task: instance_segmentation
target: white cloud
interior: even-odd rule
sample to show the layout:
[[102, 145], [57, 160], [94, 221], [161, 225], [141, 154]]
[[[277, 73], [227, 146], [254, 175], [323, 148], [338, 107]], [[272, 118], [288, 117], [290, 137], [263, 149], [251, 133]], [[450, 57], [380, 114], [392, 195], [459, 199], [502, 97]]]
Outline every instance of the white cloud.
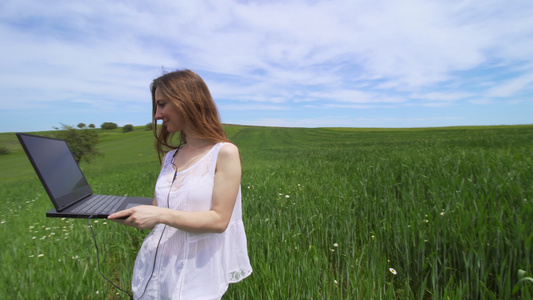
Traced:
[[533, 90], [533, 73], [528, 73], [530, 74], [525, 74], [521, 76], [513, 78], [511, 80], [501, 83], [494, 87], [489, 89], [486, 96], [493, 97], [509, 97], [514, 96], [519, 93], [525, 90], [529, 90], [529, 91]]
[[410, 98], [419, 99], [432, 102], [435, 101], [442, 101], [446, 102], [455, 101], [459, 100], [466, 99], [472, 96], [472, 94], [471, 93], [459, 92], [449, 92], [445, 93], [441, 92], [431, 92], [427, 93], [421, 94], [414, 93]]
[[380, 95], [372, 92], [368, 92], [357, 90], [331, 90], [326, 92], [311, 93], [310, 97], [316, 100], [327, 100], [332, 102], [355, 103], [363, 104], [364, 103], [372, 104], [381, 103], [401, 103], [407, 101], [403, 98], [394, 96]]
[[256, 104], [236, 105], [232, 105], [225, 104], [217, 106], [221, 110], [244, 111], [242, 110], [255, 111], [263, 111], [267, 110], [271, 111], [282, 110], [287, 110], [287, 107], [278, 105], [268, 105]]

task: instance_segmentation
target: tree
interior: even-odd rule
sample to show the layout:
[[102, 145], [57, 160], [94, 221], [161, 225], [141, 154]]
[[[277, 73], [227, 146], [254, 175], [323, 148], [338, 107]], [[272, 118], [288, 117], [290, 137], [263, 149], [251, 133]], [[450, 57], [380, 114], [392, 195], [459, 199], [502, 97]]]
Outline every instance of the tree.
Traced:
[[57, 130], [55, 137], [66, 141], [78, 165], [82, 159], [87, 162], [90, 163], [95, 156], [102, 155], [96, 148], [98, 141], [98, 135], [97, 131], [93, 130], [83, 129], [76, 129], [73, 127], [68, 125], [62, 124], [62, 128], [56, 128]]
[[104, 122], [101, 126], [102, 129], [107, 129], [105, 130], [114, 129], [118, 128], [118, 125], [116, 123], [108, 122]]
[[8, 148], [4, 146], [0, 146], [0, 155], [5, 155], [10, 154], [10, 152]]
[[129, 124], [128, 124], [124, 126], [123, 127], [123, 133], [130, 132], [134, 130], [134, 129], [133, 125]]
[[151, 131], [153, 128], [153, 123], [147, 123], [145, 126], [145, 130], [147, 131]]
[[81, 129], [86, 127], [86, 124], [82, 123], [80, 123], [76, 126]]
[[88, 127], [94, 129], [95, 127], [95, 125], [91, 123]]

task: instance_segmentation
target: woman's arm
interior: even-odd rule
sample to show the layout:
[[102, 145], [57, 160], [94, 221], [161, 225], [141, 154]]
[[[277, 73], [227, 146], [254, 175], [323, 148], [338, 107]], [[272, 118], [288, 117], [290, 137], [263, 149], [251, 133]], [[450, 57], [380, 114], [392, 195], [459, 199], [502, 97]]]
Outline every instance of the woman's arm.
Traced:
[[199, 233], [206, 232], [212, 232], [219, 233], [224, 232], [228, 225], [231, 218], [241, 181], [241, 166], [238, 148], [232, 144], [227, 144], [222, 147], [219, 152], [217, 162], [214, 181], [213, 196], [213, 204], [211, 210], [198, 212], [188, 212], [152, 206], [138, 206], [112, 214], [108, 218], [112, 220], [123, 217], [128, 217], [124, 220], [115, 220], [123, 224], [138, 228], [153, 228], [156, 224], [161, 223], [186, 231]]

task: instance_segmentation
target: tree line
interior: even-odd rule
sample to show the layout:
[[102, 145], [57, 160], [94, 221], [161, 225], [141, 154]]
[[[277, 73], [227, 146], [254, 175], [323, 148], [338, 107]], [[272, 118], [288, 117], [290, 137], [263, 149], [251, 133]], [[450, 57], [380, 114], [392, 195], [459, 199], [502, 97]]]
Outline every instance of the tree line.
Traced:
[[[98, 130], [87, 130], [96, 128], [94, 124], [87, 125], [83, 123], [78, 123], [78, 130], [72, 126], [62, 124], [61, 128], [55, 128], [56, 130], [55, 138], [61, 139], [66, 141], [78, 165], [83, 160], [89, 164], [95, 157], [103, 155], [96, 147], [98, 143]], [[118, 125], [112, 122], [105, 122], [99, 127], [104, 130], [118, 129]], [[128, 124], [122, 127], [124, 133], [133, 131], [135, 126]], [[152, 122], [145, 125], [145, 130], [152, 130]]]
[[[93, 124], [86, 125], [85, 123], [80, 123], [76, 126], [77, 129], [73, 126], [61, 124], [61, 127], [54, 127], [56, 130], [52, 137], [65, 140], [69, 146], [73, 154], [76, 161], [80, 163], [82, 159], [89, 164], [96, 156], [103, 155], [97, 150], [96, 146], [98, 143], [98, 138], [99, 130], [87, 130], [96, 128], [97, 127]], [[105, 122], [99, 127], [104, 130], [110, 130], [119, 128], [117, 124], [112, 122]], [[127, 124], [122, 127], [122, 132], [125, 133], [134, 131], [134, 126], [131, 124]], [[11, 153], [10, 149], [3, 145], [0, 145], [0, 155], [7, 155]], [[152, 122], [145, 125], [144, 130], [152, 130]]]
[[[105, 122], [101, 124], [100, 128], [106, 130], [110, 130], [119, 128], [117, 124], [112, 122]], [[88, 129], [86, 128], [94, 129], [96, 128], [94, 124], [91, 124], [87, 125], [84, 123], [80, 123], [76, 126], [80, 129]], [[134, 130], [134, 126], [132, 124], [128, 124], [121, 127], [123, 128], [123, 132], [129, 132]], [[149, 123], [145, 126], [146, 130], [152, 130], [152, 123]]]

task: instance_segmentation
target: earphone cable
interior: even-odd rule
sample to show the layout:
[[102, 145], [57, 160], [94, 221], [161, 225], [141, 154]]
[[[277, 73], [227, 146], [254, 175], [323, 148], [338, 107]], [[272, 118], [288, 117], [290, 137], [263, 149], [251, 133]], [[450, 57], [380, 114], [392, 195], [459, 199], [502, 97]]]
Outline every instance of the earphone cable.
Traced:
[[141, 299], [144, 295], [145, 294], [149, 283], [153, 276], [155, 269], [157, 259], [157, 255], [162, 237], [163, 237], [166, 227], [166, 225], [164, 225], [161, 235], [158, 242], [154, 256], [153, 268], [152, 269], [151, 274], [149, 278], [146, 283], [143, 293], [138, 299]]
[[128, 291], [124, 290], [118, 286], [105, 276], [102, 272], [100, 266], [99, 252], [99, 248], [98, 248], [95, 234], [94, 230], [90, 222], [90, 220], [93, 216], [92, 215], [87, 218], [87, 222], [89, 227], [91, 230], [96, 250], [98, 270], [100, 274], [104, 279], [110, 283], [117, 289], [125, 293], [129, 296], [129, 298], [133, 300], [133, 296]]
[[[153, 266], [150, 277], [149, 278], [146, 283], [144, 290], [142, 294], [138, 299], [142, 298], [146, 292], [148, 285], [152, 278], [154, 274], [155, 269], [157, 260], [157, 256], [162, 238], [166, 229], [167, 225], [162, 225], [164, 226], [160, 236], [158, 242], [154, 255], [154, 259]], [[170, 208], [169, 203], [169, 199], [172, 187], [177, 176], [177, 170], [175, 170], [174, 175], [172, 181], [170, 185], [169, 191], [167, 195], [167, 208]], [[181, 147], [181, 144], [176, 150], [172, 157], [171, 164], [172, 165], [174, 165], [174, 161], [176, 156], [178, 152]]]

